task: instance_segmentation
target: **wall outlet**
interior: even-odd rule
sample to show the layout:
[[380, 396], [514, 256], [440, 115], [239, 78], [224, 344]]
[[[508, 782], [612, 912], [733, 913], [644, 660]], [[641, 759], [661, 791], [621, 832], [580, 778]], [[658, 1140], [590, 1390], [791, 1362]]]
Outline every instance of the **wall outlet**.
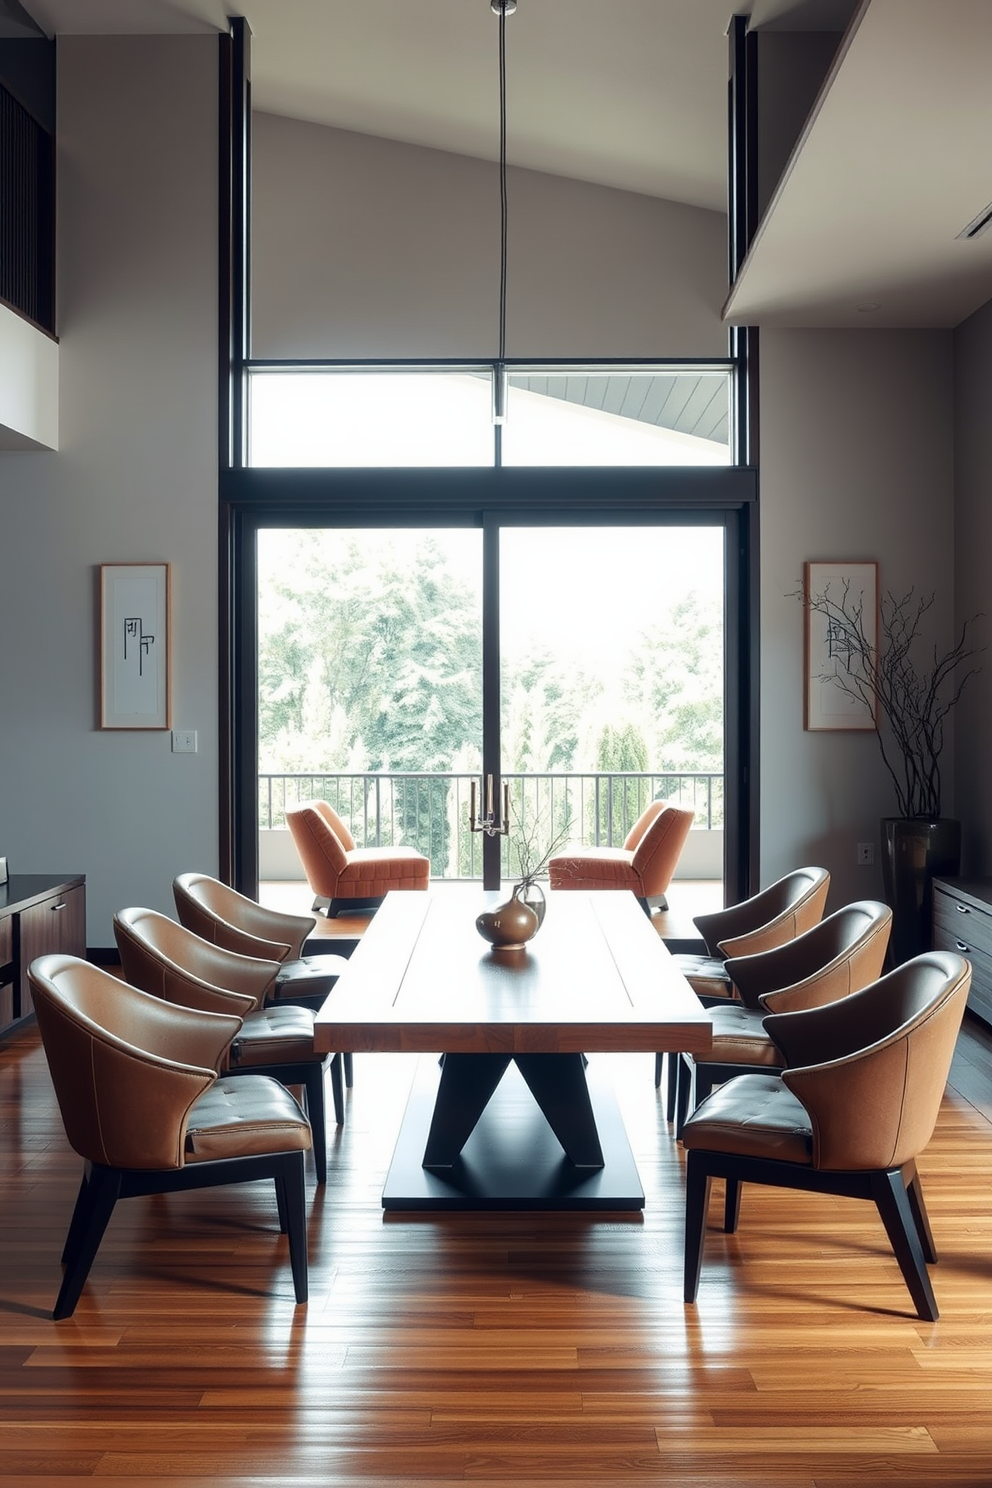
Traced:
[[874, 844], [870, 842], [857, 843], [857, 864], [863, 866], [873, 866], [875, 859]]
[[197, 732], [193, 730], [173, 730], [171, 747], [173, 753], [197, 753]]

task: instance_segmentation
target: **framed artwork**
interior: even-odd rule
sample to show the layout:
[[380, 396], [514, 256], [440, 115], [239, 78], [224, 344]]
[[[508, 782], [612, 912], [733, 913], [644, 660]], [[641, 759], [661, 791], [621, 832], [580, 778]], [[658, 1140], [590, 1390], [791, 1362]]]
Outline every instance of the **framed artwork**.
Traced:
[[806, 730], [875, 730], [878, 724], [872, 691], [866, 688], [867, 696], [858, 696], [858, 678], [863, 678], [877, 655], [878, 617], [878, 565], [874, 562], [848, 561], [812, 562], [804, 565], [805, 657], [805, 705], [804, 726]]
[[100, 565], [100, 729], [168, 729], [171, 725], [170, 631], [170, 564], [164, 563], [111, 564]]

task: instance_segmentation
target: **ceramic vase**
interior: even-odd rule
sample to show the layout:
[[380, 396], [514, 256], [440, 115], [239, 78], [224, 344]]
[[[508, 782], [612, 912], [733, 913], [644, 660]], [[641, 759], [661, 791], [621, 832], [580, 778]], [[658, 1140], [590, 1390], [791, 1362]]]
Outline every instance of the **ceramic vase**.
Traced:
[[480, 935], [491, 944], [494, 950], [508, 951], [522, 949], [536, 934], [543, 919], [544, 898], [543, 893], [538, 887], [541, 908], [540, 915], [536, 908], [523, 897], [525, 888], [538, 886], [517, 885], [506, 902], [477, 916], [476, 927]]

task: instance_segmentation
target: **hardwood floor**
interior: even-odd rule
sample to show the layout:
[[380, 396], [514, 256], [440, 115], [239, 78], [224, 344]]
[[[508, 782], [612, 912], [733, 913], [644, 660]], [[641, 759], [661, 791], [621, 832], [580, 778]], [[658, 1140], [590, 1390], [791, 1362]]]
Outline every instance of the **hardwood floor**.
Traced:
[[874, 1210], [851, 1201], [748, 1188], [738, 1236], [722, 1235], [715, 1197], [698, 1306], [681, 1303], [682, 1160], [653, 1083], [651, 1055], [609, 1056], [648, 1200], [643, 1218], [500, 1214], [383, 1219], [378, 1199], [413, 1068], [410, 1056], [358, 1056], [346, 1127], [331, 1138], [327, 1190], [310, 1190], [311, 1297], [307, 1308], [295, 1308], [284, 1240], [278, 1235], [272, 1191], [262, 1186], [135, 1200], [119, 1206], [74, 1317], [55, 1325], [48, 1316], [60, 1279], [59, 1255], [81, 1168], [65, 1142], [42, 1054], [32, 1032], [0, 1048], [0, 1484], [61, 1486], [92, 1476], [141, 1486], [479, 1484], [494, 1488], [583, 1483], [846, 1488], [872, 1483], [990, 1488], [992, 1461], [992, 1037], [969, 1019], [935, 1136], [920, 1165], [941, 1260], [933, 1275], [942, 1317], [934, 1326], [917, 1321]]

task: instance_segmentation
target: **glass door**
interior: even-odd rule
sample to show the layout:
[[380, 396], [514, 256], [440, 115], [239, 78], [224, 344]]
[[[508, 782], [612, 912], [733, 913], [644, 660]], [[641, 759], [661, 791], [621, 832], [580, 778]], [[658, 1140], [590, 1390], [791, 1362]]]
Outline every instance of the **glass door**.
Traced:
[[411, 845], [430, 857], [434, 878], [479, 877], [482, 851], [463, 829], [469, 805], [469, 781], [479, 777], [482, 763], [482, 656], [481, 533], [476, 529], [332, 528], [259, 529], [257, 547], [259, 874], [261, 881], [299, 877], [299, 864], [285, 825], [285, 807], [297, 800], [326, 799], [344, 819], [359, 846]]
[[[486, 520], [481, 528], [261, 527], [257, 533], [258, 877], [266, 883], [299, 877], [299, 865], [285, 822], [285, 807], [297, 800], [327, 799], [363, 846], [410, 844], [430, 857], [433, 880], [481, 879], [491, 888], [533, 869], [566, 840], [618, 846], [650, 800], [672, 799], [696, 811], [692, 877], [722, 878], [724, 675], [724, 526], [635, 526], [515, 525]], [[505, 832], [471, 832], [473, 806], [476, 819], [490, 814]]]
[[595, 846], [621, 846], [632, 825], [651, 800], [672, 800], [696, 813], [696, 827], [684, 852], [688, 876], [717, 880], [723, 877], [724, 691], [724, 530], [716, 526], [554, 526], [502, 527], [499, 550], [499, 603], [500, 767], [510, 811], [510, 828], [503, 854], [503, 876], [512, 878], [532, 869], [567, 840]]

